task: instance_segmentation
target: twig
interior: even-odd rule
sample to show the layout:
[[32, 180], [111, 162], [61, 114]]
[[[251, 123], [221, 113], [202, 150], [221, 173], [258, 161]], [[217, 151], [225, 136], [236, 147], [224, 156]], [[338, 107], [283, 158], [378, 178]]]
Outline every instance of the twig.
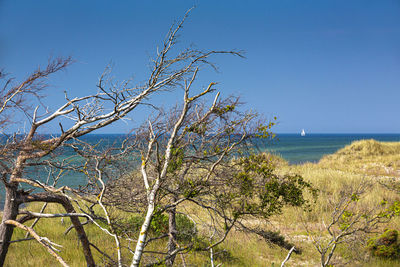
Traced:
[[[18, 242], [27, 241], [34, 240], [34, 238], [23, 238], [25, 239], [21, 239], [9, 241], [9, 243], [14, 243]], [[1, 240], [0, 242], [1, 244]]]

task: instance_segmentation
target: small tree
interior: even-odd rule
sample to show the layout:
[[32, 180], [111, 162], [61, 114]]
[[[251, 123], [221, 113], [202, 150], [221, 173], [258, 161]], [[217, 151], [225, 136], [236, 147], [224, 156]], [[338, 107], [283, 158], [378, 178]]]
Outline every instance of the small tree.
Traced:
[[339, 195], [330, 199], [330, 203], [332, 212], [328, 218], [327, 224], [322, 219], [322, 228], [318, 231], [310, 230], [306, 222], [304, 225], [312, 241], [314, 246], [320, 255], [321, 266], [329, 266], [336, 250], [340, 244], [344, 244], [348, 245], [365, 239], [364, 235], [373, 232], [381, 225], [386, 223], [395, 215], [399, 213], [399, 206], [397, 202], [389, 203], [383, 200], [380, 203], [378, 199], [375, 205], [366, 205], [362, 203], [365, 197], [367, 192], [378, 184], [364, 179], [359, 184], [351, 186], [347, 186], [341, 190]]
[[[297, 175], [279, 176], [273, 173], [275, 167], [266, 154], [253, 154], [254, 140], [271, 137], [270, 129], [274, 123], [262, 124], [255, 113], [239, 111], [241, 104], [237, 98], [231, 97], [221, 100], [218, 92], [208, 107], [202, 99], [206, 99], [209, 94], [213, 93], [215, 84], [211, 83], [199, 93], [192, 95], [192, 87], [198, 75], [198, 69], [195, 69], [191, 78], [183, 82], [183, 93], [182, 104], [168, 112], [160, 114], [136, 131], [135, 139], [141, 158], [139, 169], [142, 181], [135, 175], [130, 185], [123, 182], [124, 177], [105, 185], [105, 203], [116, 205], [126, 210], [130, 207], [135, 212], [143, 214], [144, 219], [140, 229], [131, 266], [139, 266], [145, 247], [152, 241], [168, 237], [168, 247], [166, 256], [157, 262], [172, 265], [177, 254], [194, 248], [194, 243], [180, 245], [177, 239], [176, 217], [177, 209], [185, 203], [192, 203], [209, 214], [206, 225], [209, 234], [208, 243], [200, 246], [196, 243], [196, 249], [210, 251], [224, 241], [231, 229], [243, 219], [251, 217], [267, 219], [271, 215], [279, 213], [284, 205], [301, 206], [307, 203], [302, 194], [304, 189], [311, 189], [311, 185]], [[169, 214], [168, 233], [147, 239], [153, 218], [163, 215], [163, 211]], [[116, 199], [116, 190], [124, 190], [120, 187], [115, 187], [115, 182], [128, 186], [126, 191], [137, 200], [146, 200], [141, 206], [136, 200], [132, 206], [132, 198], [125, 196]], [[185, 216], [193, 219], [194, 214], [183, 212]], [[137, 187], [143, 183], [143, 190]]]
[[[307, 203], [303, 195], [305, 188], [314, 192], [311, 186], [298, 175], [289, 175], [279, 176], [274, 174], [275, 164], [269, 155], [253, 153], [254, 140], [271, 137], [270, 129], [274, 123], [261, 124], [254, 113], [239, 111], [241, 106], [237, 98], [219, 99], [219, 92], [208, 107], [200, 100], [212, 92], [214, 84], [210, 84], [206, 89], [193, 96], [189, 95], [191, 86], [197, 74], [197, 69], [191, 79], [185, 86], [182, 106], [161, 114], [136, 131], [136, 136], [133, 147], [139, 148], [141, 160], [137, 171], [128, 178], [126, 175], [104, 184], [104, 203], [138, 214], [143, 217], [132, 265], [138, 267], [145, 248], [150, 242], [168, 237], [168, 245], [166, 256], [153, 263], [172, 265], [177, 254], [195, 249], [213, 252], [214, 248], [223, 242], [235, 225], [242, 228], [248, 218], [267, 219], [272, 215], [280, 213], [284, 205], [301, 206]], [[178, 212], [192, 221], [208, 233], [208, 242], [198, 242], [180, 243], [177, 237], [180, 233], [175, 219]], [[162, 231], [148, 240], [153, 218], [162, 218], [164, 211], [169, 215], [165, 226], [168, 231]], [[183, 209], [188, 202], [207, 213], [210, 218], [201, 218], [202, 223], [196, 221], [196, 215]], [[103, 165], [97, 170], [104, 169], [108, 161], [103, 161]]]

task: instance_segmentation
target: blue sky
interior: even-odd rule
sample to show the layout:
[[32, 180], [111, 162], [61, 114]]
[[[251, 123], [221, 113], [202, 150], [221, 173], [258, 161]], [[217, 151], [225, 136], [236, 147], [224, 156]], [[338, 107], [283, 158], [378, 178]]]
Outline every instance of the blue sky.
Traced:
[[[219, 82], [218, 87], [226, 97], [231, 94], [240, 95], [249, 108], [257, 110], [267, 118], [278, 117], [279, 124], [274, 128], [276, 132], [299, 132], [302, 128], [311, 133], [400, 133], [400, 32], [400, 1], [339, 0], [331, 1], [286, 0], [268, 1], [190, 1], [186, 0], [130, 1], [22, 1], [0, 0], [0, 67], [20, 79], [40, 64], [44, 65], [50, 56], [71, 56], [77, 61], [67, 71], [57, 75], [49, 82], [53, 85], [47, 93], [47, 101], [51, 108], [62, 102], [64, 89], [76, 96], [95, 91], [97, 79], [107, 64], [113, 61], [115, 77], [122, 80], [133, 76], [139, 82], [146, 79], [150, 58], [172, 23], [182, 17], [186, 10], [196, 5], [184, 27], [181, 38], [182, 45], [194, 44], [201, 49], [229, 50], [234, 49], [246, 51], [246, 59], [222, 56], [214, 59], [220, 69], [219, 73], [203, 72], [199, 83]], [[166, 106], [177, 101], [180, 95], [165, 95], [154, 99], [159, 105]], [[108, 133], [127, 132], [130, 128], [128, 124], [120, 123], [102, 131]], [[144, 111], [140, 111], [132, 116], [138, 121], [147, 117]]]

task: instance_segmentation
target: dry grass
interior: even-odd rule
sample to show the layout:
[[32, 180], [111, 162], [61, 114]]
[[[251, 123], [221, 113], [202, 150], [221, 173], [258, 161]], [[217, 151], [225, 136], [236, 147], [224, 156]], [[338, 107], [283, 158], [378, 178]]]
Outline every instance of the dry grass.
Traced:
[[400, 177], [400, 142], [379, 142], [372, 139], [370, 140], [366, 140], [356, 141], [333, 154], [324, 156], [320, 161], [318, 165], [325, 168], [337, 169], [359, 173], [378, 176], [395, 176]]

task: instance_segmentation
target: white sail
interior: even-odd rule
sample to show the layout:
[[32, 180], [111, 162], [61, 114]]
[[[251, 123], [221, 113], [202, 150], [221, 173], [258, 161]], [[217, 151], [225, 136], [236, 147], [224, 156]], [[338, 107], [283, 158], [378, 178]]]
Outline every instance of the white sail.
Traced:
[[305, 136], [306, 134], [304, 129], [302, 129], [301, 134], [301, 136]]

